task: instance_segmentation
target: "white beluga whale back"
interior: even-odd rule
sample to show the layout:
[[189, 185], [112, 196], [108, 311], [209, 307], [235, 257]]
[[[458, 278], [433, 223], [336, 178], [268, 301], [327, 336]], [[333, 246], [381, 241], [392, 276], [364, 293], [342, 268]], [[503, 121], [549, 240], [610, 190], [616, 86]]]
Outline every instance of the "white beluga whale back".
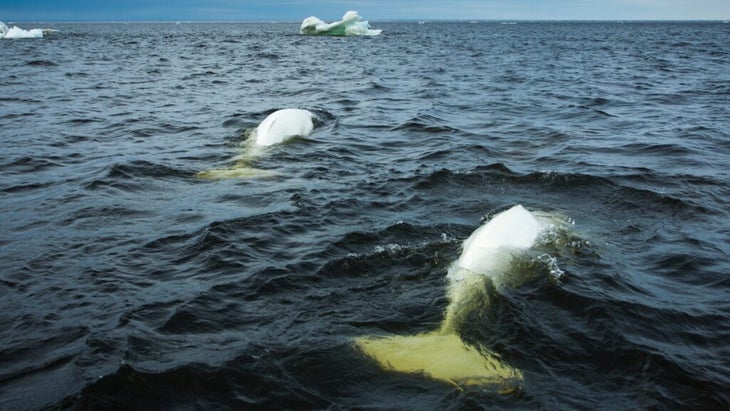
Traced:
[[240, 155], [236, 157], [236, 163], [232, 168], [224, 169], [214, 169], [198, 173], [196, 177], [211, 179], [253, 177], [265, 177], [275, 174], [271, 171], [258, 169], [251, 165], [263, 150], [268, 147], [283, 143], [297, 137], [308, 137], [314, 129], [315, 114], [307, 110], [287, 108], [278, 110], [267, 116], [251, 133]]
[[486, 224], [474, 231], [468, 239], [464, 241], [463, 251], [456, 263], [457, 267], [474, 272], [487, 274], [494, 270], [496, 264], [500, 262], [499, 254], [504, 248], [521, 249], [531, 248], [541, 230], [540, 224], [535, 216], [519, 204], [508, 210], [497, 215]]
[[255, 130], [254, 140], [257, 145], [262, 146], [269, 146], [281, 143], [295, 137], [307, 137], [312, 133], [314, 126], [313, 119], [315, 118], [314, 114], [307, 110], [301, 109], [283, 109], [274, 112], [264, 119]]
[[373, 36], [381, 34], [382, 30], [371, 29], [368, 21], [362, 19], [357, 11], [347, 11], [339, 22], [327, 23], [316, 17], [311, 16], [303, 20], [300, 29], [300, 33], [306, 35], [343, 36], [359, 36], [357, 35]]
[[462, 253], [449, 269], [447, 276], [449, 281], [448, 290], [449, 303], [441, 326], [437, 330], [410, 336], [368, 336], [355, 338], [355, 343], [360, 350], [377, 361], [382, 368], [393, 371], [408, 373], [420, 373], [432, 378], [457, 385], [495, 385], [502, 391], [511, 391], [520, 386], [522, 378], [521, 372], [502, 361], [498, 355], [465, 344], [458, 335], [459, 328], [467, 318], [467, 314], [481, 308], [489, 301], [489, 289], [499, 291], [505, 282], [513, 258], [535, 246], [544, 231], [553, 225], [548, 218], [531, 213], [519, 204], [491, 218], [488, 223], [478, 228], [464, 241]]

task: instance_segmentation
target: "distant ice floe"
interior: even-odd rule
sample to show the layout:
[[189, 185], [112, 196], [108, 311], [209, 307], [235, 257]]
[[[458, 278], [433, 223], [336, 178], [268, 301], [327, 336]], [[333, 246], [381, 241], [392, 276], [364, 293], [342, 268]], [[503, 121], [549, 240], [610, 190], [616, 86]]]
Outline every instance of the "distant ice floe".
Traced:
[[300, 28], [300, 33], [304, 35], [350, 36], [358, 36], [360, 35], [373, 36], [381, 34], [382, 30], [376, 29], [371, 29], [368, 21], [362, 19], [357, 11], [347, 11], [340, 21], [329, 23], [323, 21], [316, 17], [312, 16], [304, 19]]
[[2, 22], [0, 22], [0, 38], [11, 39], [34, 38], [40, 38], [44, 37], [44, 34], [47, 34], [52, 31], [38, 28], [27, 30], [22, 29], [16, 26], [10, 28]]

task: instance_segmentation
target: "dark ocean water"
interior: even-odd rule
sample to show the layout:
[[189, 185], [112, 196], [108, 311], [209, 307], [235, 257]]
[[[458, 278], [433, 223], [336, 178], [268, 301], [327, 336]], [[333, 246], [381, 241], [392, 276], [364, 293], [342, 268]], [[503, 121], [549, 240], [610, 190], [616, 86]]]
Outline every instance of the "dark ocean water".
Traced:
[[[414, 409], [728, 409], [730, 397], [730, 25], [719, 23], [383, 23], [371, 23], [384, 34], [370, 38], [302, 37], [294, 24], [51, 24], [60, 31], [47, 39], [0, 41], [0, 409]], [[446, 271], [459, 254], [461, 242], [489, 216], [515, 204], [565, 216], [575, 236], [536, 260], [532, 280], [503, 292], [461, 332], [465, 340], [495, 352], [525, 375], [521, 389], [508, 395], [477, 387], [456, 387], [420, 376], [387, 372], [355, 349], [352, 338], [370, 334], [412, 334], [436, 328], [446, 307]], [[274, 172], [274, 177], [214, 180], [195, 178], [199, 171], [232, 166], [246, 136], [270, 111], [286, 107], [307, 108], [320, 118], [312, 136], [266, 150], [255, 165]], [[564, 273], [558, 282], [548, 273], [557, 269]]]

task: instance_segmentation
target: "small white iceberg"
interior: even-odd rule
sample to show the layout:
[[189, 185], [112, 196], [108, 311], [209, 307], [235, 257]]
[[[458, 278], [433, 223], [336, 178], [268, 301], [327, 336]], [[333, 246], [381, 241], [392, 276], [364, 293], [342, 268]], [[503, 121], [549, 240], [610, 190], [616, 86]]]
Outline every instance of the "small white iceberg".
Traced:
[[35, 28], [30, 30], [25, 30], [18, 27], [14, 26], [10, 28], [2, 22], [0, 22], [0, 38], [11, 39], [34, 38], [41, 38], [45, 35], [55, 30]]
[[300, 33], [304, 35], [350, 36], [358, 36], [360, 35], [373, 36], [381, 34], [382, 30], [376, 29], [371, 29], [368, 21], [362, 19], [357, 11], [347, 11], [340, 21], [329, 23], [323, 21], [316, 17], [312, 16], [304, 19], [300, 28]]

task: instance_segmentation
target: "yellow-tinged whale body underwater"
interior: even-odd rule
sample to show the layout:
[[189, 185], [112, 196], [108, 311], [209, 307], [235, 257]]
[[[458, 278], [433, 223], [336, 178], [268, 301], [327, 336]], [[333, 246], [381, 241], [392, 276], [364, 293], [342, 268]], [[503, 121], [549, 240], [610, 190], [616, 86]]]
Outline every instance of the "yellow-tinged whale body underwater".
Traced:
[[499, 290], [514, 280], [509, 277], [509, 268], [513, 258], [534, 246], [543, 232], [554, 224], [549, 218], [533, 214], [519, 204], [491, 218], [488, 223], [478, 228], [464, 241], [462, 254], [451, 266], [447, 275], [449, 281], [448, 292], [449, 303], [442, 324], [437, 330], [410, 336], [365, 336], [354, 339], [356, 346], [386, 370], [408, 373], [420, 373], [432, 378], [459, 386], [472, 385], [494, 385], [500, 392], [509, 392], [520, 387], [523, 377], [522, 373], [500, 359], [499, 355], [466, 344], [458, 335], [458, 330], [468, 313], [489, 304], [489, 290]]

